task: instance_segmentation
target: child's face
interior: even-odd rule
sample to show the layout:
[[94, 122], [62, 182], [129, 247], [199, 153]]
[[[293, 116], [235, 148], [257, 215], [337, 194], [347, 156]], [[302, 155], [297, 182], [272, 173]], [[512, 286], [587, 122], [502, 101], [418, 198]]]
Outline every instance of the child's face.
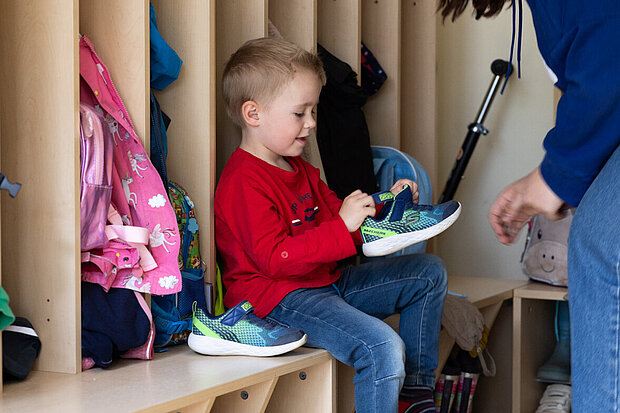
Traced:
[[292, 157], [301, 155], [311, 131], [317, 125], [314, 116], [314, 110], [317, 104], [322, 86], [318, 76], [307, 70], [298, 70], [291, 81], [282, 89], [281, 93], [266, 106], [260, 106], [258, 115], [260, 120], [260, 125], [253, 131], [251, 141], [252, 151], [255, 155], [268, 162], [274, 163], [284, 156]]

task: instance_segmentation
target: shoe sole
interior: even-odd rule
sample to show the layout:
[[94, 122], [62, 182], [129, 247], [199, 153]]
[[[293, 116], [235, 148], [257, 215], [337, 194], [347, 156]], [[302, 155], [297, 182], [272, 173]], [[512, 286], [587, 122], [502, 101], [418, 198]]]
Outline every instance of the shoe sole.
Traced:
[[282, 345], [263, 347], [249, 345], [221, 339], [194, 334], [190, 333], [188, 340], [188, 344], [191, 349], [196, 352], [204, 355], [241, 356], [257, 356], [262, 357], [279, 355], [293, 350], [305, 344], [307, 337], [305, 334], [300, 340]]
[[362, 249], [365, 256], [370, 257], [387, 255], [405, 248], [409, 246], [429, 239], [441, 233], [451, 226], [458, 218], [461, 212], [461, 206], [459, 202], [459, 207], [454, 213], [444, 220], [436, 225], [425, 229], [406, 233], [388, 236], [362, 245]]

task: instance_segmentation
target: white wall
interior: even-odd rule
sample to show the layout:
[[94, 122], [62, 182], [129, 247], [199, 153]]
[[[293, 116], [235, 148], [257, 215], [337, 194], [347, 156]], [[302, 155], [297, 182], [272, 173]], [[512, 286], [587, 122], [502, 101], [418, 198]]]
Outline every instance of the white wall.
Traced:
[[[553, 123], [553, 88], [539, 54], [529, 8], [524, 4], [522, 51], [522, 76], [519, 80], [516, 75], [516, 44], [515, 40], [514, 76], [510, 79], [503, 95], [497, 94], [484, 123], [490, 134], [481, 136], [455, 197], [463, 206], [461, 217], [451, 228], [437, 238], [436, 253], [443, 258], [450, 274], [464, 276], [477, 276], [512, 279], [524, 279], [519, 262], [524, 245], [526, 232], [525, 228], [516, 243], [507, 247], [497, 241], [487, 220], [488, 211], [497, 194], [507, 185], [526, 174], [538, 165], [543, 155], [542, 140]], [[508, 60], [510, 48], [512, 9], [506, 9], [497, 18], [474, 20], [470, 8], [453, 24], [448, 18], [444, 24], [438, 16], [437, 51], [438, 180], [435, 184], [435, 200], [442, 190], [466, 134], [468, 125], [474, 121], [493, 76], [490, 70], [490, 63], [497, 58]]]

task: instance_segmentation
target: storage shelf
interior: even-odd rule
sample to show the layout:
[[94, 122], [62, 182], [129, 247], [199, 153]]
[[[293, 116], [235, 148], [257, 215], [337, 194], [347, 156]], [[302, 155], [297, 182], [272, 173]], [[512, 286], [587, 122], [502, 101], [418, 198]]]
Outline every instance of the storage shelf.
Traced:
[[534, 411], [538, 405], [546, 384], [537, 381], [537, 370], [546, 360], [552, 354], [556, 341], [554, 325], [555, 304], [551, 301], [564, 301], [568, 291], [567, 287], [558, 287], [539, 282], [531, 282], [528, 284], [514, 290], [513, 317], [513, 348], [512, 371], [512, 412], [517, 413]]
[[[158, 367], [174, 375], [176, 358], [184, 358], [182, 351], [157, 356], [153, 361], [121, 361], [105, 371], [81, 372], [80, 253], [79, 34], [88, 35], [108, 69], [147, 151], [150, 145], [149, 86], [150, 73], [149, 0], [62, 0], [41, 2], [36, 0], [0, 0], [0, 145], [2, 172], [24, 186], [15, 201], [2, 194], [2, 285], [10, 296], [12, 311], [31, 320], [43, 344], [32, 374], [23, 384], [7, 384], [1, 409], [15, 406], [19, 397], [29, 400], [56, 400], [76, 409], [118, 411], [115, 400], [137, 409], [139, 383], [144, 391], [161, 391], [165, 400], [170, 380], [148, 381]], [[222, 68], [231, 53], [247, 40], [266, 35], [270, 17], [285, 37], [311, 50], [319, 42], [360, 75], [360, 41], [366, 36], [377, 59], [389, 69], [390, 83], [373, 98], [366, 111], [373, 134], [372, 142], [405, 149], [425, 166], [430, 177], [435, 176], [435, 108], [429, 103], [434, 91], [435, 71], [434, 52], [436, 19], [434, 7], [400, 0], [379, 2], [361, 0], [152, 0], [157, 16], [159, 30], [184, 61], [178, 80], [156, 95], [163, 109], [173, 119], [168, 132], [168, 175], [190, 191], [201, 226], [201, 256], [207, 263], [207, 281], [215, 279], [213, 197], [218, 173], [239, 141], [240, 130], [227, 119], [219, 91]], [[299, 406], [291, 406], [285, 392], [296, 387], [281, 375], [277, 383], [257, 382], [255, 389], [268, 404], [268, 411], [301, 411]], [[100, 397], [98, 406], [84, 400], [80, 389], [121, 384], [126, 376], [129, 390], [114, 386], [125, 397]], [[222, 411], [222, 397], [200, 402], [200, 410]], [[315, 141], [308, 155], [316, 166], [321, 165]], [[252, 367], [234, 362], [239, 374], [253, 376]], [[400, 116], [403, 101], [415, 116]], [[66, 392], [58, 384], [55, 397], [48, 394], [57, 382], [68, 386]], [[311, 356], [303, 351], [298, 354], [303, 365]], [[389, 28], [389, 36], [384, 37], [382, 27]], [[49, 410], [52, 404], [43, 404], [39, 408]], [[404, 19], [409, 19], [416, 24], [403, 24]], [[429, 53], [423, 60], [416, 54]], [[193, 356], [191, 366], [199, 364]], [[188, 379], [179, 379], [187, 387]]]
[[[0, 403], [0, 412], [22, 412], [49, 411], [102, 413], [113, 412], [117, 413], [142, 411], [165, 412], [182, 408], [227, 394], [234, 391], [239, 391], [306, 369], [306, 380], [309, 384], [312, 378], [307, 369], [316, 366], [327, 366], [327, 371], [321, 373], [325, 384], [315, 383], [314, 394], [308, 396], [317, 403], [321, 403], [321, 398], [328, 397], [331, 404], [330, 369], [333, 358], [324, 350], [301, 348], [278, 357], [211, 357], [199, 355], [184, 345], [175, 347], [164, 353], [159, 353], [150, 361], [123, 360], [115, 363], [108, 369], [95, 368], [76, 375], [35, 371], [23, 382], [6, 384], [3, 398]], [[248, 398], [247, 405], [254, 402]], [[236, 398], [243, 400], [235, 393]]]
[[516, 289], [513, 294], [517, 297], [528, 299], [551, 300], [566, 300], [567, 298], [568, 291], [567, 287], [555, 286], [539, 282], [532, 282], [524, 286]]

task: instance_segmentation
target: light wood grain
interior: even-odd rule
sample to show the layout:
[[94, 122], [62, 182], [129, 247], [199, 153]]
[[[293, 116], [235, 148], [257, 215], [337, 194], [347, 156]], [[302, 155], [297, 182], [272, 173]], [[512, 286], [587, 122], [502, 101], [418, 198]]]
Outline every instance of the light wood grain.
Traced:
[[290, 412], [301, 413], [328, 412], [335, 411], [335, 360], [333, 360], [302, 369], [281, 377], [275, 389], [266, 411], [269, 413], [286, 413]]
[[186, 346], [180, 346], [158, 354], [150, 361], [123, 360], [116, 362], [106, 370], [96, 368], [77, 375], [33, 371], [27, 381], [5, 385], [4, 397], [0, 400], [0, 412], [52, 411], [73, 412], [166, 412], [207, 402], [210, 398], [220, 396], [265, 382], [270, 382], [276, 378], [313, 366], [331, 362], [331, 356], [324, 350], [302, 348], [278, 357], [210, 357], [196, 354]]
[[2, 133], [2, 172], [12, 180], [23, 185], [16, 199], [11, 198], [2, 190], [2, 244], [3, 285], [9, 295], [14, 313], [30, 320], [44, 344], [34, 368], [52, 371], [79, 372], [80, 347], [79, 230], [79, 139], [78, 53], [77, 0], [62, 0], [51, 2], [5, 0], [0, 2], [0, 97]]
[[231, 54], [235, 52], [246, 40], [267, 36], [268, 5], [266, 0], [218, 0], [216, 4], [216, 57], [217, 91], [216, 95], [217, 115], [217, 177], [219, 177], [227, 160], [240, 143], [241, 139], [241, 133], [240, 128], [233, 124], [226, 113], [221, 94], [221, 82], [223, 69]]
[[361, 23], [361, 0], [318, 0], [318, 42], [328, 51], [342, 61], [348, 63], [358, 76], [358, 84], [360, 81], [359, 75], [360, 71]]
[[149, 96], [150, 84], [149, 7], [148, 0], [136, 0], [128, 2], [124, 0], [79, 0], [79, 25], [80, 33], [87, 36], [94, 44], [96, 52], [108, 69], [110, 73], [115, 86], [122, 98], [138, 135], [142, 140], [148, 153], [150, 146], [150, 101]]
[[231, 392], [217, 398], [211, 413], [263, 413], [265, 410], [275, 387], [278, 382], [278, 376], [269, 380]]
[[546, 385], [537, 381], [537, 370], [550, 356], [556, 343], [554, 332], [555, 301], [563, 299], [567, 292], [567, 287], [557, 287], [537, 282], [533, 282], [514, 290], [513, 317], [513, 352], [512, 375], [512, 413], [529, 412], [535, 410]]
[[377, 93], [369, 97], [363, 109], [366, 116], [370, 137], [371, 144], [390, 146], [399, 149], [401, 148], [401, 109], [400, 105], [401, 93], [401, 2], [385, 0], [362, 0], [362, 40], [373, 54], [387, 75], [387, 79]]
[[434, 199], [437, 199], [444, 183], [437, 183], [438, 175], [436, 116], [437, 111], [436, 102], [436, 56], [437, 34], [436, 3], [427, 1], [402, 1], [401, 42], [401, 56], [400, 60], [401, 68], [401, 98], [400, 102], [401, 120], [401, 126], [400, 149], [413, 157], [423, 165], [433, 186]]
[[158, 30], [167, 43], [174, 49], [183, 61], [178, 79], [162, 91], [155, 92], [157, 98], [163, 111], [172, 119], [167, 133], [168, 143], [168, 177], [185, 188], [194, 202], [198, 222], [200, 226], [200, 250], [202, 259], [207, 263], [206, 281], [215, 282], [215, 251], [212, 201], [215, 187], [216, 143], [216, 128], [215, 99], [216, 92], [215, 53], [215, 1], [189, 0], [176, 1], [156, 0], [153, 3], [158, 23]]
[[[274, 25], [285, 39], [292, 42], [309, 51], [316, 52], [317, 34], [317, 0], [269, 0], [269, 19]], [[322, 180], [325, 180], [325, 177], [316, 136], [316, 129], [311, 132], [310, 137], [302, 155], [303, 158], [321, 171]]]

